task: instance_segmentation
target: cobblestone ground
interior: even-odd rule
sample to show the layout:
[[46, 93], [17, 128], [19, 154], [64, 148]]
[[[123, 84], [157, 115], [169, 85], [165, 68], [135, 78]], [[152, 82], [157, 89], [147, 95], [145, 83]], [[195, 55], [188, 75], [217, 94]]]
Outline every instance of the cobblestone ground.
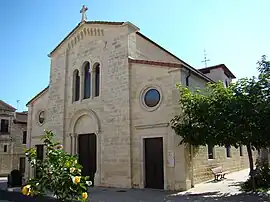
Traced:
[[[95, 187], [89, 189], [89, 194], [90, 196], [89, 201], [94, 202], [180, 202], [184, 201], [201, 202], [215, 202], [213, 201], [228, 202], [232, 201], [239, 202], [243, 201], [246, 202], [261, 202], [259, 201], [270, 202], [270, 196], [261, 196], [249, 193], [242, 193], [239, 189], [239, 184], [247, 179], [248, 175], [248, 170], [242, 170], [244, 171], [237, 172], [227, 175], [226, 179], [219, 182], [215, 182], [211, 181], [196, 185], [195, 188], [189, 190], [185, 192], [170, 192], [158, 190], [142, 189], [127, 189], [105, 188], [101, 188]], [[5, 202], [12, 201], [16, 202], [31, 201], [29, 200], [24, 200], [18, 198], [18, 200], [13, 197], [12, 200], [5, 200], [8, 198], [1, 198], [0, 194], [0, 202]], [[3, 185], [4, 179], [1, 186], [1, 178], [0, 181], [0, 188], [5, 186]], [[47, 202], [51, 200], [46, 200]], [[40, 200], [36, 200], [40, 202]]]

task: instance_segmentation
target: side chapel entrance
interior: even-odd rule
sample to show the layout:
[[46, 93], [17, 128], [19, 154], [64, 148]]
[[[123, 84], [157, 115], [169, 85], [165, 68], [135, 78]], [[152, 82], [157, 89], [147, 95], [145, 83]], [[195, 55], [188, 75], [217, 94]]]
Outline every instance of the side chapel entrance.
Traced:
[[163, 149], [163, 138], [161, 137], [156, 137], [154, 138], [145, 138], [143, 143], [144, 145], [144, 155], [145, 175], [145, 188], [162, 189], [164, 189], [164, 176]]
[[92, 133], [90, 134], [80, 134], [78, 137], [78, 151], [79, 163], [83, 166], [82, 173], [83, 176], [89, 176], [92, 183], [92, 186], [94, 186], [94, 179], [97, 168], [97, 141], [96, 134]]

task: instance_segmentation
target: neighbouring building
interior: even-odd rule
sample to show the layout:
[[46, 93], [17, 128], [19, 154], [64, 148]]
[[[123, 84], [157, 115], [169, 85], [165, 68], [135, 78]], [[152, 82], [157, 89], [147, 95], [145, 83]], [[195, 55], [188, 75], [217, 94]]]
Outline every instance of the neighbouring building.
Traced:
[[[236, 76], [223, 64], [198, 70], [163, 48], [140, 32], [138, 27], [129, 22], [85, 21], [85, 6], [82, 10], [82, 20], [56, 47], [49, 55], [51, 61], [50, 72], [50, 81], [48, 86], [27, 103], [28, 109], [28, 128], [27, 147], [37, 146], [39, 158], [43, 158], [44, 149], [40, 138], [46, 129], [52, 130], [56, 135], [57, 140], [63, 144], [65, 151], [78, 156], [80, 163], [84, 166], [83, 175], [90, 175], [96, 186], [103, 186], [132, 188], [156, 188], [170, 190], [185, 190], [202, 181], [212, 178], [210, 167], [222, 165], [226, 171], [235, 171], [248, 167], [247, 151], [242, 148], [202, 147], [195, 156], [191, 158], [189, 149], [182, 145], [178, 146], [181, 139], [171, 128], [169, 122], [179, 111], [177, 83], [194, 88], [199, 87], [203, 88], [207, 82], [222, 80], [226, 86]], [[34, 176], [34, 171], [27, 165], [27, 177]]]
[[0, 176], [7, 176], [12, 170], [17, 169], [24, 173], [25, 171], [25, 159], [24, 150], [26, 149], [27, 135], [27, 112], [16, 112], [16, 109], [8, 104], [1, 100], [0, 101]]

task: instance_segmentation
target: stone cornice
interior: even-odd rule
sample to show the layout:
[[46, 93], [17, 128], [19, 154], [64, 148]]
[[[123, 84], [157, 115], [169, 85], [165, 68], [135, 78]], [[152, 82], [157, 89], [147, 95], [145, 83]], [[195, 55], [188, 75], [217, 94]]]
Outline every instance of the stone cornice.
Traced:
[[139, 125], [135, 126], [136, 129], [144, 129], [155, 128], [168, 127], [169, 125], [169, 123], [159, 123], [155, 124], [151, 124]]

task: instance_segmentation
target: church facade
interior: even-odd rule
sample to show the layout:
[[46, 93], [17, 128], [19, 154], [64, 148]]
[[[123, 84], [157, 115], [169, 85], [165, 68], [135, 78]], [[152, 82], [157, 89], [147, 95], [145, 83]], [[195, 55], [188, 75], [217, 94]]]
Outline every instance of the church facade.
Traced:
[[[225, 65], [220, 65], [199, 70], [194, 68], [166, 50], [141, 33], [138, 27], [129, 22], [118, 22], [86, 21], [83, 15], [81, 21], [68, 35], [49, 55], [51, 61], [49, 85], [37, 95], [27, 103], [28, 109], [28, 138], [27, 147], [37, 146], [38, 152], [42, 154], [43, 150], [40, 138], [43, 134], [45, 129], [52, 130], [56, 135], [57, 140], [62, 143], [66, 151], [79, 157], [79, 162], [84, 166], [83, 174], [91, 176], [95, 186], [131, 188], [154, 188], [170, 190], [186, 190], [196, 184], [212, 177], [210, 167], [222, 165], [225, 170], [233, 171], [248, 167], [248, 158], [244, 149], [240, 156], [239, 149], [231, 148], [210, 148], [202, 147], [196, 155], [183, 145], [178, 145], [181, 138], [176, 136], [169, 123], [175, 114], [179, 114], [178, 93], [176, 87], [177, 82], [192, 88], [204, 87], [207, 82], [221, 80], [226, 84], [231, 82], [235, 77]], [[34, 171], [27, 164], [26, 178], [34, 175]], [[230, 156], [225, 153], [230, 151]]]

